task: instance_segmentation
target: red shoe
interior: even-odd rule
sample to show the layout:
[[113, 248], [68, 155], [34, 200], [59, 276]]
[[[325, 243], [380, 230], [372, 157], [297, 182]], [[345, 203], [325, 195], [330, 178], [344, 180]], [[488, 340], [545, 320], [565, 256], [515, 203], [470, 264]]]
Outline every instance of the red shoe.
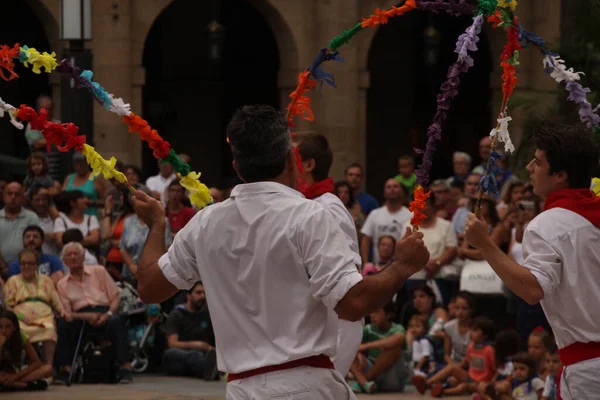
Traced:
[[419, 375], [414, 375], [412, 378], [412, 382], [413, 384], [416, 388], [418, 392], [422, 395], [426, 392], [428, 387], [425, 376]]
[[431, 396], [434, 397], [442, 397], [442, 396], [444, 392], [444, 388], [442, 384], [440, 383], [436, 383], [431, 389]]

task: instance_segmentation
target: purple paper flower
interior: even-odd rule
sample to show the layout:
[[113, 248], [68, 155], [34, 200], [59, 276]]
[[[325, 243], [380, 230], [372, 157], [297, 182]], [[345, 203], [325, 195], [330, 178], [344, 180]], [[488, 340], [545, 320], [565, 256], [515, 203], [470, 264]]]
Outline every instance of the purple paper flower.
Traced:
[[436, 0], [428, 1], [416, 0], [417, 8], [421, 10], [428, 11], [435, 13], [441, 11], [445, 11], [451, 15], [455, 16], [463, 14], [471, 15], [476, 13], [476, 6], [470, 4], [465, 0], [452, 0], [448, 1], [442, 0]]
[[573, 102], [579, 105], [579, 111], [580, 119], [588, 128], [592, 128], [600, 126], [600, 116], [597, 114], [592, 105], [587, 99], [587, 94], [591, 90], [588, 88], [584, 88], [578, 81], [570, 81], [566, 83], [566, 89], [569, 93], [568, 100]]
[[486, 174], [481, 178], [479, 187], [488, 195], [493, 196], [497, 199], [500, 195], [500, 191], [498, 183], [497, 176], [503, 173], [502, 169], [498, 166], [497, 161], [501, 159], [502, 157], [497, 151], [492, 151], [488, 162]]
[[473, 61], [466, 51], [476, 51], [478, 38], [484, 20], [482, 15], [478, 15], [474, 20], [473, 24], [459, 38], [456, 47], [456, 51], [459, 55], [457, 61], [448, 69], [447, 79], [441, 86], [441, 91], [437, 98], [437, 108], [433, 122], [429, 127], [427, 131], [427, 141], [424, 151], [418, 151], [416, 152], [423, 155], [422, 162], [416, 172], [418, 185], [426, 186], [429, 182], [429, 177], [437, 144], [442, 139], [442, 125], [446, 118], [451, 105], [452, 100], [457, 96], [460, 83], [460, 73], [465, 72], [473, 65]]

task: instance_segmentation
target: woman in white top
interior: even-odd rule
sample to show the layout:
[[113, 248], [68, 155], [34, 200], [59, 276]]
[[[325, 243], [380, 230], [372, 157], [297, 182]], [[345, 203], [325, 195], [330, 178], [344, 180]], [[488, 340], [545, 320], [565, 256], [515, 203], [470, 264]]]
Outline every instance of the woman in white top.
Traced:
[[424, 269], [416, 273], [410, 277], [406, 284], [409, 294], [414, 287], [427, 282], [431, 285], [435, 282], [433, 289], [436, 296], [436, 301], [442, 305], [447, 305], [458, 288], [459, 269], [450, 265], [457, 255], [458, 250], [457, 237], [455, 232], [452, 228], [451, 222], [436, 216], [434, 207], [435, 199], [432, 193], [427, 201], [428, 207], [422, 211], [427, 217], [421, 224], [419, 229], [424, 235], [423, 240], [430, 253], [430, 259]]
[[98, 219], [94, 216], [83, 214], [88, 206], [88, 200], [81, 191], [75, 190], [76, 191], [65, 192], [57, 196], [56, 202], [60, 213], [54, 224], [55, 240], [61, 249], [63, 245], [63, 236], [65, 231], [69, 229], [76, 229], [80, 230], [84, 238], [82, 245], [93, 253], [97, 253], [100, 240], [100, 229]]

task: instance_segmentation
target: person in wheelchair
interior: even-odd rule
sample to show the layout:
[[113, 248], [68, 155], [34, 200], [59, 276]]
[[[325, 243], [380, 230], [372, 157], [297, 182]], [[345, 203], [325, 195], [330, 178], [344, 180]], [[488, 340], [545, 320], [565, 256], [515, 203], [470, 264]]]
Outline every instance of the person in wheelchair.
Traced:
[[60, 369], [54, 383], [61, 384], [67, 383], [69, 374], [74, 356], [76, 344], [83, 322], [87, 333], [104, 333], [116, 351], [116, 361], [119, 365], [118, 377], [121, 383], [128, 383], [132, 382], [129, 348], [125, 319], [118, 314], [120, 302], [119, 290], [106, 269], [99, 265], [84, 265], [84, 256], [85, 250], [81, 244], [76, 242], [71, 242], [64, 246], [61, 255], [64, 264], [70, 269], [69, 273], [58, 282], [57, 287], [64, 309], [71, 313], [71, 318], [58, 320], [58, 340], [55, 360]]

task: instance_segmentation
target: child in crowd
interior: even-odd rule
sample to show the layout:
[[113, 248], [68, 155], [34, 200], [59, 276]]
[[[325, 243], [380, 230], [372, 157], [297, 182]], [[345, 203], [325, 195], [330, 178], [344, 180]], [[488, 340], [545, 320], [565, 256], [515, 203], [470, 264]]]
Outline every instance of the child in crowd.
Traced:
[[542, 377], [545, 373], [545, 357], [547, 350], [551, 343], [552, 339], [549, 333], [540, 327], [535, 329], [530, 335], [528, 339], [528, 352], [535, 360], [538, 367], [538, 374]]
[[444, 345], [444, 358], [447, 365], [459, 364], [465, 359], [467, 347], [470, 341], [470, 330], [471, 318], [475, 308], [475, 299], [473, 295], [465, 291], [461, 291], [453, 298], [454, 304], [453, 310], [455, 318], [444, 325], [443, 333]]
[[392, 236], [388, 235], [384, 235], [379, 238], [377, 245], [378, 252], [379, 256], [379, 260], [377, 264], [372, 263], [368, 263], [363, 266], [362, 273], [363, 276], [379, 273], [383, 269], [393, 261], [395, 254], [396, 239]]
[[544, 381], [538, 377], [537, 371], [538, 369], [537, 363], [533, 356], [528, 353], [519, 353], [513, 357], [514, 370], [512, 375], [513, 379], [512, 386], [513, 386], [512, 397], [504, 395], [499, 398], [502, 400], [538, 400], [541, 398], [544, 387]]
[[398, 167], [399, 173], [394, 179], [406, 188], [408, 193], [408, 199], [412, 200], [416, 183], [416, 175], [414, 171], [415, 162], [413, 157], [409, 155], [403, 155], [398, 158]]
[[562, 364], [558, 352], [558, 348], [553, 338], [549, 344], [546, 355], [546, 377], [544, 389], [542, 395], [542, 400], [557, 400], [557, 384], [558, 386], [557, 378], [558, 374], [562, 368]]
[[[495, 359], [495, 351], [490, 341], [493, 339], [494, 329], [493, 323], [488, 317], [478, 317], [473, 319], [470, 328], [470, 333], [471, 341], [467, 347], [466, 356], [460, 364], [455, 364], [449, 365], [427, 380], [422, 378], [418, 378], [413, 381], [418, 391], [423, 394], [429, 388], [431, 388], [431, 396], [438, 397], [444, 394], [449, 395], [458, 395], [474, 393], [478, 391], [479, 384], [483, 382], [490, 382], [496, 374]], [[453, 387], [446, 388], [441, 384], [448, 379], [449, 386], [457, 382], [459, 383]]]
[[496, 399], [501, 395], [510, 395], [513, 389], [511, 380], [514, 368], [513, 357], [520, 352], [521, 342], [520, 335], [514, 331], [505, 331], [498, 334], [495, 341], [496, 375], [491, 383], [483, 383], [479, 385], [479, 394], [486, 399]]
[[356, 381], [351, 384], [352, 390], [358, 393], [362, 392], [371, 393], [376, 391], [403, 392], [408, 375], [403, 352], [405, 336], [405, 330], [403, 326], [392, 322], [395, 308], [394, 302], [390, 302], [383, 307], [370, 314], [370, 323], [363, 328], [363, 340], [356, 358], [350, 370]]
[[27, 175], [23, 183], [26, 193], [29, 193], [34, 186], [47, 188], [51, 191], [50, 195], [55, 195], [54, 188], [54, 182], [49, 173], [49, 168], [46, 156], [42, 153], [38, 152], [33, 152], [27, 159]]
[[418, 314], [411, 317], [409, 324], [409, 330], [410, 334], [407, 340], [407, 346], [412, 349], [413, 374], [416, 376], [426, 376], [435, 370], [434, 351], [433, 345], [426, 335], [429, 328], [427, 319], [423, 316]]
[[[0, 392], [4, 391], [25, 390], [45, 390], [48, 386], [48, 382], [45, 378], [50, 378], [53, 374], [52, 366], [48, 365], [43, 365], [36, 352], [26, 336], [20, 330], [18, 318], [12, 311], [5, 310], [0, 312]], [[25, 368], [22, 363], [22, 355], [24, 349], [27, 360], [27, 365]]]
[[448, 309], [448, 321], [452, 320], [456, 318], [455, 304], [456, 300], [456, 296], [453, 296], [450, 300], [447, 307]]

